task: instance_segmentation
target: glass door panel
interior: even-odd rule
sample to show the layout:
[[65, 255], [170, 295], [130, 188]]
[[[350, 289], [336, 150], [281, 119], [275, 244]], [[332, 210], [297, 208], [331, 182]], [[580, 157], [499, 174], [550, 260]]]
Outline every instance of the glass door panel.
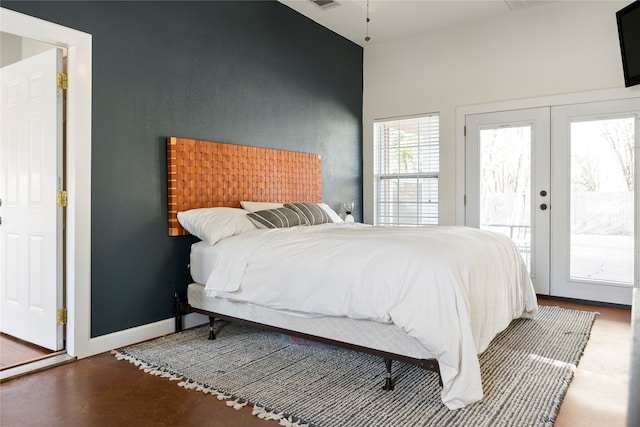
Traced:
[[634, 231], [634, 116], [622, 118], [581, 121], [572, 122], [570, 128], [571, 164], [570, 242], [569, 253], [570, 262], [569, 275], [570, 280], [592, 281], [633, 285]]
[[521, 126], [507, 126], [496, 128], [488, 128], [480, 129], [479, 137], [480, 155], [480, 228], [507, 235], [516, 243], [530, 271], [531, 269], [531, 177], [532, 126], [529, 124]]

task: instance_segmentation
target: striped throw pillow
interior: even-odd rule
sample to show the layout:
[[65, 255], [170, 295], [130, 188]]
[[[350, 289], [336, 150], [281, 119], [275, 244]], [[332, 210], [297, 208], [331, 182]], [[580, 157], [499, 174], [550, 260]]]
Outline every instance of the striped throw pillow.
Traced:
[[308, 220], [309, 225], [314, 225], [333, 222], [325, 210], [321, 208], [318, 204], [312, 203], [292, 203], [290, 204], [284, 204], [285, 207], [295, 211], [304, 216]]
[[263, 210], [248, 213], [247, 217], [254, 223], [257, 228], [284, 228], [302, 225], [310, 225], [306, 218], [306, 217], [298, 212], [288, 208], [284, 207], [280, 208]]

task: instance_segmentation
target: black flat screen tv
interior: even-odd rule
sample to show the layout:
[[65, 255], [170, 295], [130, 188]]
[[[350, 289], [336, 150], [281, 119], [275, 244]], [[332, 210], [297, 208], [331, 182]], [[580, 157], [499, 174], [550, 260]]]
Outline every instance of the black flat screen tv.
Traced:
[[625, 85], [627, 87], [640, 84], [640, 1], [637, 0], [617, 12], [616, 13], [617, 25], [621, 51]]

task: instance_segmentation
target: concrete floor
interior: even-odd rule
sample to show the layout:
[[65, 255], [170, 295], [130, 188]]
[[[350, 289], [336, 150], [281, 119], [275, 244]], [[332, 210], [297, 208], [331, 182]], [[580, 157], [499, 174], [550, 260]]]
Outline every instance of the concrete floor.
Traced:
[[[119, 361], [108, 352], [71, 363], [7, 381], [0, 385], [0, 426], [29, 426], [196, 426], [200, 427], [249, 426], [277, 426], [277, 421], [265, 421], [251, 415], [251, 409], [246, 407], [238, 411], [227, 407], [226, 403], [203, 393], [178, 387], [175, 382], [146, 374], [130, 363]], [[561, 407], [555, 427], [600, 426], [625, 426], [626, 420], [631, 335], [630, 330], [630, 310], [586, 305], [540, 299], [541, 304], [599, 312], [589, 341]]]

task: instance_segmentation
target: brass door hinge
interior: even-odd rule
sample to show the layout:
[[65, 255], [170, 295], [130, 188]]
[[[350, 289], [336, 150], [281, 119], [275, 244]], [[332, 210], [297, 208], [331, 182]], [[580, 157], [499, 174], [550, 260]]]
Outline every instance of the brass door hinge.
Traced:
[[67, 309], [65, 308], [61, 309], [60, 308], [57, 312], [57, 324], [60, 325], [66, 325], [67, 323]]
[[57, 205], [61, 207], [67, 207], [68, 201], [68, 195], [66, 191], [62, 190], [57, 192]]
[[66, 73], [58, 73], [57, 76], [57, 87], [61, 89], [66, 90], [68, 87], [68, 77]]

